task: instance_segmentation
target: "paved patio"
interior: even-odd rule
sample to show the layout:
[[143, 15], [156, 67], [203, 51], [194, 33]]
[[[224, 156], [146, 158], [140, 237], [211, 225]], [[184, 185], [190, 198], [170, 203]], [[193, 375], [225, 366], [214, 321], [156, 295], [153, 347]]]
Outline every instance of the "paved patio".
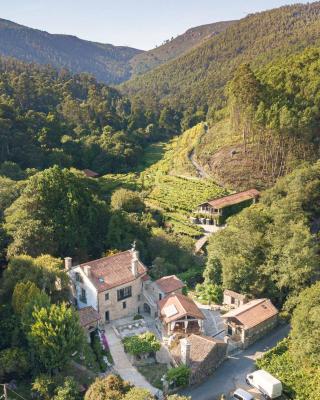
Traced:
[[223, 340], [224, 337], [226, 333], [225, 330], [225, 325], [223, 320], [219, 311], [211, 310], [211, 307], [207, 305], [203, 305], [197, 302], [196, 303], [197, 305], [205, 315], [204, 326], [204, 334], [208, 336], [214, 337], [217, 339]]

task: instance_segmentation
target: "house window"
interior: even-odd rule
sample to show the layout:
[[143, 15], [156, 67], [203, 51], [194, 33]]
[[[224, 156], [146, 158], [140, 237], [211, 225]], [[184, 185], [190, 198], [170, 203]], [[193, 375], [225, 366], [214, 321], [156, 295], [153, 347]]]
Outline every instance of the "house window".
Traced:
[[159, 300], [162, 300], [162, 295], [163, 294], [159, 293]]
[[118, 290], [117, 293], [117, 297], [118, 301], [121, 301], [132, 296], [132, 287], [130, 286]]
[[86, 290], [83, 288], [81, 288], [80, 301], [83, 303], [87, 303], [86, 294]]
[[105, 301], [109, 300], [109, 293], [105, 293]]
[[124, 302], [122, 303], [123, 309], [126, 309], [126, 302]]
[[109, 311], [105, 311], [105, 322], [109, 322], [110, 320], [110, 318]]
[[75, 274], [75, 278], [77, 282], [83, 282], [82, 278], [79, 272], [76, 272]]
[[141, 301], [141, 296], [140, 293], [137, 297], [138, 301]]

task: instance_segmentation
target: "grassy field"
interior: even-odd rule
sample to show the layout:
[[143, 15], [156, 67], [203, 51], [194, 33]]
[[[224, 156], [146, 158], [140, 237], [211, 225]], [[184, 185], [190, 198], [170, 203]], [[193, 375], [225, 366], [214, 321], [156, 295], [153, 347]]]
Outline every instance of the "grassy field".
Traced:
[[144, 196], [146, 204], [151, 207], [160, 210], [164, 215], [166, 224], [174, 233], [183, 234], [195, 238], [201, 235], [201, 230], [189, 222], [190, 215], [197, 205], [210, 198], [215, 198], [223, 195], [227, 192], [212, 180], [197, 178], [197, 172], [189, 159], [189, 154], [199, 143], [205, 131], [205, 124], [200, 124], [167, 143], [159, 143], [151, 145], [147, 148], [136, 173], [113, 175], [107, 175], [101, 178], [102, 186], [105, 190], [110, 192], [120, 187], [141, 191]]

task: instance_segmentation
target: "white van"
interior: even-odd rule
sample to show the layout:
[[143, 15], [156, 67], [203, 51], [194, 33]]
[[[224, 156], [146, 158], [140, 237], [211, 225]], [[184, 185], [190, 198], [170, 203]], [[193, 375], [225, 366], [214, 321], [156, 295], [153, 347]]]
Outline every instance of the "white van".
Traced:
[[244, 390], [240, 388], [233, 393], [232, 399], [239, 400], [254, 400], [254, 398], [251, 394]]
[[267, 372], [263, 370], [259, 370], [247, 375], [246, 380], [247, 383], [252, 386], [259, 390], [266, 398], [271, 399], [276, 399], [282, 395], [282, 383], [277, 379]]

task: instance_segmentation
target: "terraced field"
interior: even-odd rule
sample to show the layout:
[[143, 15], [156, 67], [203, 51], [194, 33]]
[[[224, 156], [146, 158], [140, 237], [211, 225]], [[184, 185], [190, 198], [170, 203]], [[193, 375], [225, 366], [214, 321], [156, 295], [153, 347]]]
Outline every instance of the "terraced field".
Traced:
[[226, 190], [217, 185], [213, 180], [197, 178], [197, 172], [194, 167], [189, 158], [190, 154], [205, 133], [205, 128], [204, 124], [200, 124], [168, 143], [159, 143], [151, 145], [146, 151], [139, 168], [135, 173], [114, 175], [105, 175], [103, 185], [105, 189], [113, 190], [119, 187], [125, 187], [129, 189], [142, 191], [146, 204], [153, 208], [160, 210], [164, 215], [167, 229], [173, 231], [174, 233], [181, 234], [196, 238], [201, 235], [201, 230], [189, 222], [190, 215], [197, 205], [209, 198], [219, 197], [227, 193]]

